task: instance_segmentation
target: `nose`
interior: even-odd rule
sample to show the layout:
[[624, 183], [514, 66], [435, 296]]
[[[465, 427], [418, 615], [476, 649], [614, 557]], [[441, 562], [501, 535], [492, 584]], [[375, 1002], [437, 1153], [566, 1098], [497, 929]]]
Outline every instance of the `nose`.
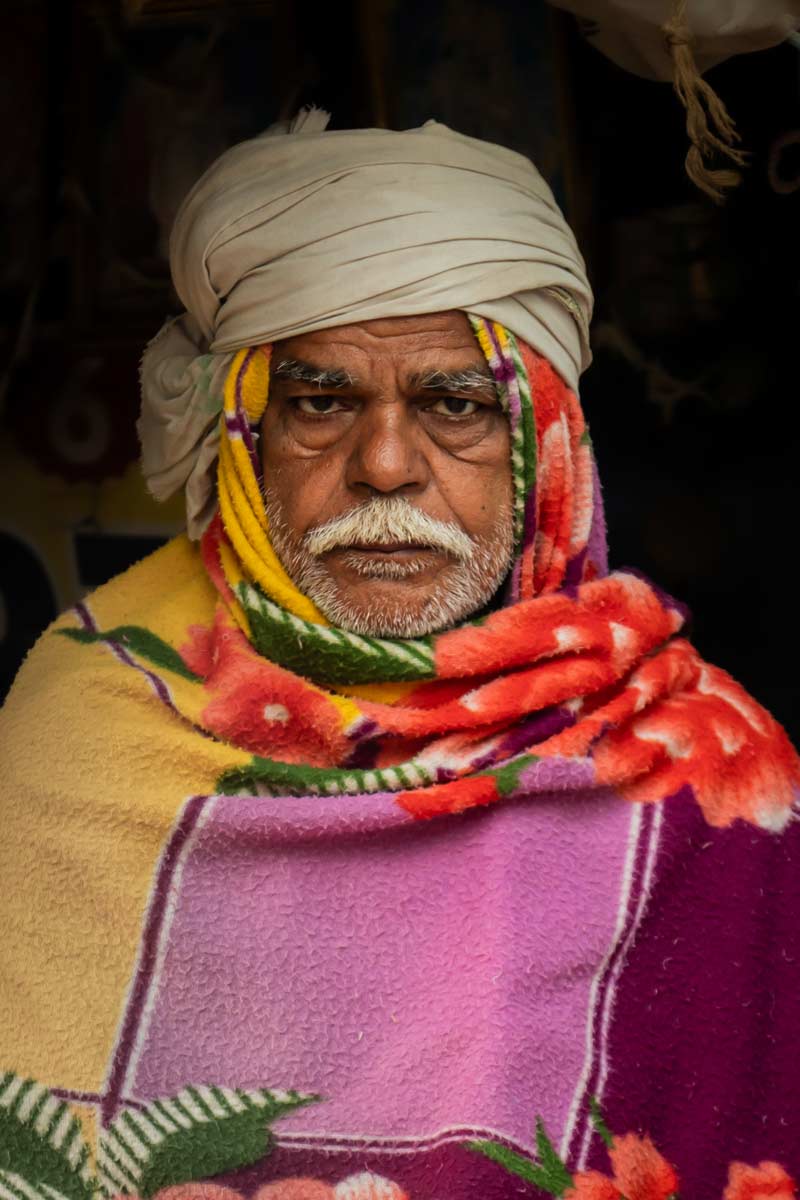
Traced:
[[430, 478], [429, 466], [420, 442], [420, 432], [416, 425], [413, 414], [403, 399], [370, 403], [360, 419], [347, 467], [347, 484], [353, 491], [387, 494], [396, 493], [411, 494], [424, 490]]

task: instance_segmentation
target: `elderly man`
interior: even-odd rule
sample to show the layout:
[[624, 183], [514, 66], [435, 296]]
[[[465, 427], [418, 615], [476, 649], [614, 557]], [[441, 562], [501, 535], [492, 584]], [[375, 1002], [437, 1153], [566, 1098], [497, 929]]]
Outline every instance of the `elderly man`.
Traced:
[[171, 246], [174, 281], [187, 310], [150, 344], [143, 360], [142, 462], [155, 495], [185, 487], [189, 531], [68, 612], [39, 640], [4, 710], [3, 967], [0, 990], [0, 1196], [5, 1200], [159, 1193], [286, 1200], [489, 1200], [521, 1195], [667, 1200], [795, 1195], [790, 1172], [800, 1170], [798, 835], [793, 819], [800, 765], [782, 730], [730, 677], [701, 660], [683, 636], [684, 609], [637, 574], [607, 571], [600, 491], [576, 387], [588, 357], [589, 290], [577, 247], [546, 186], [527, 159], [429, 123], [420, 130], [328, 132], [314, 111], [284, 130], [231, 149], [198, 183], [177, 217]]

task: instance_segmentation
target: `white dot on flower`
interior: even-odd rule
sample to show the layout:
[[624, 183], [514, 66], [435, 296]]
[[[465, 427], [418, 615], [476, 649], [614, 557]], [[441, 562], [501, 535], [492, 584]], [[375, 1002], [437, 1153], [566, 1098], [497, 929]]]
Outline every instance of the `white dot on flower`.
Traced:
[[284, 705], [278, 704], [266, 704], [263, 710], [263, 716], [266, 721], [284, 723], [288, 720], [290, 715], [288, 710]]
[[338, 1184], [334, 1189], [335, 1200], [406, 1200], [406, 1195], [398, 1185], [387, 1179], [369, 1172], [364, 1172], [349, 1177]]
[[728, 756], [735, 754], [744, 744], [746, 739], [734, 729], [728, 728], [715, 721], [711, 721], [711, 727], [720, 744], [724, 754]]
[[773, 833], [782, 833], [792, 818], [792, 808], [769, 807], [766, 804], [756, 808], [754, 815], [756, 823], [762, 828]]
[[668, 727], [659, 728], [657, 723], [653, 722], [635, 729], [635, 736], [642, 741], [650, 742], [662, 745], [672, 761], [689, 757], [693, 751], [693, 742], [687, 731]]
[[631, 628], [617, 622], [612, 621], [609, 624], [614, 650], [618, 653], [625, 654], [630, 652], [636, 644], [637, 640], [637, 635]]
[[554, 630], [554, 638], [559, 651], [566, 651], [579, 648], [581, 644], [582, 640], [580, 632], [577, 628], [570, 626], [560, 626]]

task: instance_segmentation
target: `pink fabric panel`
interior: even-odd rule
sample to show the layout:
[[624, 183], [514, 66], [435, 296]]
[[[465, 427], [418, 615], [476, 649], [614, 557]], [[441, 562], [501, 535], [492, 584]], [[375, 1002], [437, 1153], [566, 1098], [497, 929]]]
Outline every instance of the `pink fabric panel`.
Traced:
[[635, 809], [611, 796], [566, 797], [562, 794], [423, 823], [404, 822], [390, 798], [372, 797], [369, 813], [350, 797], [312, 800], [223, 797], [209, 801], [180, 873], [136, 1037], [134, 1095], [144, 1098], [173, 1094], [188, 1083], [281, 1087], [321, 1093], [326, 1099], [281, 1121], [275, 1131], [376, 1138], [428, 1137], [450, 1127], [493, 1130], [529, 1146], [535, 1114], [542, 1114], [553, 1137], [560, 1137], [586, 1060], [591, 984], [612, 944], [620, 917], [622, 878]]

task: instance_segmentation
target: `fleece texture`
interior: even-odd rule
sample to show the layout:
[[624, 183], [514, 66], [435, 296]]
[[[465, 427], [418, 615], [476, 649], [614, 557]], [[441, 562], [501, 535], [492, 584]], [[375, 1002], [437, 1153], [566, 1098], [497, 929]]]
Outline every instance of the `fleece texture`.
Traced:
[[291, 583], [269, 572], [249, 438], [268, 383], [268, 353], [243, 351], [232, 368], [219, 482], [232, 498], [199, 547], [180, 537], [76, 606], [40, 638], [13, 688], [1, 719], [4, 921], [0, 978], [0, 1195], [6, 1200], [80, 1200], [123, 1194], [145, 1196], [202, 1179], [263, 1200], [498, 1200], [535, 1191], [473, 1144], [489, 1139], [533, 1161], [537, 1117], [571, 1172], [606, 1166], [590, 1100], [597, 1098], [616, 1132], [646, 1131], [673, 1165], [692, 1200], [721, 1197], [731, 1159], [800, 1169], [800, 1065], [795, 1034], [800, 983], [797, 757], [777, 724], [727, 675], [702, 661], [681, 634], [683, 609], [633, 572], [606, 573], [599, 492], [580, 406], [548, 365], [498, 327], [476, 327], [508, 409], [517, 453], [517, 557], [507, 593], [489, 615], [432, 638], [402, 643], [356, 638], [299, 612]]

